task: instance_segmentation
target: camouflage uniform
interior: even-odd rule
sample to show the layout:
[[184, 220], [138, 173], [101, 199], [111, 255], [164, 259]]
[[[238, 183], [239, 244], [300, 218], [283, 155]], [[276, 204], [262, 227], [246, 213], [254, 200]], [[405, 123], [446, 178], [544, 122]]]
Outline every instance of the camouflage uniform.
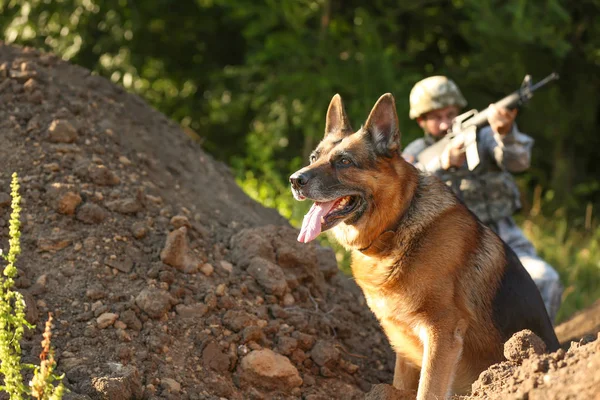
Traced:
[[[530, 166], [531, 150], [534, 141], [531, 137], [519, 131], [515, 122], [511, 131], [503, 137], [493, 131], [489, 125], [477, 131], [477, 142], [480, 164], [470, 172], [465, 161], [462, 167], [449, 171], [444, 170], [439, 159], [434, 159], [426, 165], [415, 162], [415, 166], [425, 172], [434, 174], [447, 183], [471, 211], [483, 222], [492, 228], [514, 251], [535, 282], [541, 294], [548, 312], [553, 322], [559, 307], [563, 289], [557, 272], [547, 263], [538, 256], [533, 245], [524, 235], [511, 216], [521, 207], [519, 191], [512, 174], [526, 170]], [[432, 77], [418, 83], [411, 93], [411, 118], [413, 119], [429, 111], [453, 105], [463, 108], [466, 102], [453, 82], [445, 77]], [[434, 137], [426, 133], [425, 137], [415, 140], [404, 149], [403, 154], [407, 159], [416, 160], [418, 154], [436, 141]]]

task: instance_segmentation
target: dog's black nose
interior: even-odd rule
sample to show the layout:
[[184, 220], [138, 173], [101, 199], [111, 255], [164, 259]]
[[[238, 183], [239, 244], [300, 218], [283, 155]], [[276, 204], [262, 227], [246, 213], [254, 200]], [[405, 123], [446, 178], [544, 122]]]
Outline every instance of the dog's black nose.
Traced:
[[296, 173], [295, 173], [289, 178], [290, 182], [294, 188], [299, 188], [306, 185], [308, 182], [308, 178], [305, 174], [297, 172]]

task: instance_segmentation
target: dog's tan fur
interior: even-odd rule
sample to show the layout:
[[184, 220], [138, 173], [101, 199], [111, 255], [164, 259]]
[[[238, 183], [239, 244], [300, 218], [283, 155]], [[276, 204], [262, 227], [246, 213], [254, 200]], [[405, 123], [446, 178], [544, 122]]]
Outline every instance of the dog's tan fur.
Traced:
[[[501, 285], [507, 262], [505, 248], [499, 237], [478, 221], [438, 178], [423, 175], [401, 158], [398, 124], [393, 97], [389, 94], [381, 97], [371, 112], [364, 127], [355, 133], [350, 126], [340, 96], [334, 96], [327, 112], [326, 135], [317, 148], [311, 165], [297, 172], [291, 179], [295, 189], [302, 192], [304, 196], [318, 201], [329, 194], [326, 182], [334, 181], [343, 188], [334, 190], [337, 196], [355, 193], [357, 187], [368, 205], [361, 217], [349, 223], [342, 221], [332, 229], [335, 238], [352, 252], [352, 274], [363, 291], [369, 306], [380, 322], [397, 356], [394, 384], [396, 388], [418, 390], [418, 399], [446, 398], [450, 393], [466, 393], [481, 371], [502, 359], [502, 343], [507, 333], [500, 330], [494, 321], [493, 301]], [[349, 154], [358, 167], [336, 168], [333, 161], [338, 154]], [[310, 172], [312, 181], [307, 181], [301, 188], [293, 178]]]

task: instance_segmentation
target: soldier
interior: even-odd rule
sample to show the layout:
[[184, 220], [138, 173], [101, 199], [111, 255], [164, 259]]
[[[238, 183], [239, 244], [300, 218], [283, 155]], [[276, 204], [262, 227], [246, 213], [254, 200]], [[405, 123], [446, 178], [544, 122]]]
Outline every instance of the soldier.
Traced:
[[471, 172], [467, 166], [465, 152], [463, 144], [449, 144], [438, 159], [434, 159], [425, 166], [418, 162], [417, 157], [421, 151], [444, 136], [451, 126], [453, 120], [467, 103], [456, 84], [445, 76], [432, 76], [416, 83], [410, 94], [410, 118], [415, 119], [424, 132], [424, 137], [413, 141], [404, 149], [403, 157], [424, 172], [434, 174], [447, 183], [465, 204], [479, 219], [490, 227], [513, 249], [539, 289], [550, 317], [553, 322], [559, 307], [563, 290], [558, 274], [551, 266], [538, 256], [533, 245], [524, 235], [511, 216], [521, 207], [518, 188], [511, 173], [522, 172], [529, 168], [533, 139], [518, 130], [515, 121], [517, 110], [499, 109], [491, 105], [488, 119], [489, 125], [477, 131], [477, 148], [481, 162]]

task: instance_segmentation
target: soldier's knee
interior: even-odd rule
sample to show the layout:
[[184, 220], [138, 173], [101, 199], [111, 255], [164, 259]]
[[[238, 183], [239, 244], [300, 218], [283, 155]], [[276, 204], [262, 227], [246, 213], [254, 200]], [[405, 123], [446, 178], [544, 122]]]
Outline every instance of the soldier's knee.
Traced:
[[555, 269], [539, 257], [526, 256], [522, 256], [519, 258], [524, 267], [533, 279], [535, 281], [551, 281], [559, 283], [560, 279], [558, 274]]

